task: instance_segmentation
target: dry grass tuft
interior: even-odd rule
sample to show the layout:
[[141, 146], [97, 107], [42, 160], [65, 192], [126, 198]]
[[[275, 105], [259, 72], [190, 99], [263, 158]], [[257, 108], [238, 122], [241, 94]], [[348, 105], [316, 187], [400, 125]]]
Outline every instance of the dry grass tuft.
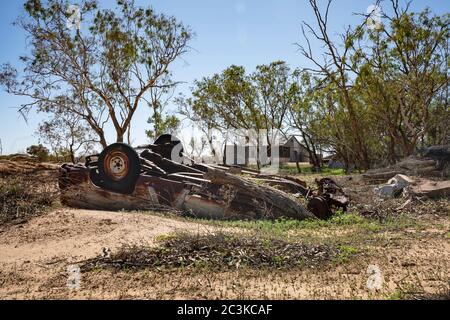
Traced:
[[31, 217], [40, 214], [44, 212], [53, 204], [55, 196], [55, 191], [47, 185], [48, 181], [43, 183], [38, 180], [25, 176], [8, 177], [0, 179], [0, 202], [1, 206], [0, 211], [0, 225], [8, 223], [20, 223], [25, 221]]

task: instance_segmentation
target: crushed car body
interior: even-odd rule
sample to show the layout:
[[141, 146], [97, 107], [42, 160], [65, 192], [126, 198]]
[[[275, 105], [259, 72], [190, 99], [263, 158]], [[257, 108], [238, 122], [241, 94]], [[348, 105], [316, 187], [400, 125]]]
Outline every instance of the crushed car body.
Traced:
[[[175, 211], [201, 218], [226, 219], [246, 219], [279, 218], [283, 217], [295, 219], [316, 218], [327, 218], [333, 214], [332, 208], [341, 208], [346, 211], [348, 198], [336, 183], [328, 178], [317, 181], [318, 189], [314, 190], [307, 187], [306, 183], [293, 177], [278, 175], [268, 175], [246, 168], [198, 163], [192, 160], [185, 161], [181, 142], [171, 135], [162, 135], [152, 144], [134, 148], [122, 143], [115, 143], [104, 149], [100, 154], [87, 157], [84, 165], [80, 164], [73, 165], [65, 164], [60, 167], [59, 185], [61, 192], [61, 202], [66, 205], [79, 208], [105, 210], [142, 210]], [[307, 201], [306, 207], [297, 200], [303, 196]], [[184, 159], [183, 162], [173, 161], [174, 158]]]

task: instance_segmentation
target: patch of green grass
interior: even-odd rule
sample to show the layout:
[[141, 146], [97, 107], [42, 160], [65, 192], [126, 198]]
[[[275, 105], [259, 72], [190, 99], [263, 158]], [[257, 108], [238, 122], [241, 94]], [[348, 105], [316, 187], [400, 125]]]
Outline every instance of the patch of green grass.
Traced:
[[163, 242], [171, 240], [176, 238], [178, 236], [174, 233], [170, 233], [168, 234], [164, 234], [158, 235], [155, 237], [155, 241], [158, 242]]
[[220, 221], [204, 220], [201, 222], [216, 226], [228, 228], [241, 228], [253, 232], [261, 237], [276, 238], [291, 241], [297, 241], [301, 238], [304, 242], [315, 243], [325, 243], [341, 245], [343, 244], [348, 245], [361, 244], [380, 240], [379, 235], [384, 232], [393, 231], [400, 231], [411, 228], [416, 230], [422, 228], [422, 225], [412, 218], [403, 215], [399, 215], [394, 217], [388, 217], [382, 220], [378, 220], [362, 216], [356, 213], [347, 213], [339, 212], [327, 220], [312, 219], [300, 220], [287, 219], [267, 220], [252, 220]]
[[345, 213], [341, 211], [337, 211], [336, 214], [331, 217], [327, 222], [332, 225], [334, 224], [337, 225], [356, 225], [366, 224], [372, 222], [368, 219], [363, 217], [363, 216], [353, 213]]
[[301, 170], [300, 174], [295, 166], [289, 166], [285, 165], [280, 167], [280, 173], [284, 174], [293, 175], [310, 175], [312, 174], [326, 176], [335, 176], [344, 175], [346, 174], [344, 169], [336, 169], [332, 168], [324, 167], [321, 168], [321, 172], [318, 172], [314, 171], [314, 167], [310, 165], [302, 165], [300, 166]]
[[275, 220], [247, 220], [225, 221], [214, 221], [208, 220], [209, 223], [230, 227], [237, 227], [255, 230], [266, 231], [277, 233], [282, 233], [294, 230], [315, 230], [323, 228], [330, 228], [338, 226], [359, 225], [364, 225], [377, 224], [377, 222], [363, 217], [357, 214], [351, 213], [345, 213], [339, 212], [328, 220], [312, 219], [299, 220], [282, 218]]
[[357, 248], [353, 246], [349, 245], [341, 245], [340, 248], [342, 254], [348, 256], [354, 255], [360, 252], [360, 249]]
[[380, 223], [384, 228], [385, 229], [391, 231], [396, 231], [403, 230], [408, 228], [412, 228], [417, 230], [421, 230], [425, 227], [420, 221], [404, 214], [400, 214], [396, 215], [389, 215], [383, 219]]
[[406, 299], [406, 294], [401, 290], [398, 289], [391, 293], [386, 296], [386, 300], [402, 300]]
[[353, 257], [362, 251], [358, 248], [352, 245], [340, 245], [339, 248], [340, 252], [336, 259], [335, 259], [338, 264], [348, 263], [351, 259]]

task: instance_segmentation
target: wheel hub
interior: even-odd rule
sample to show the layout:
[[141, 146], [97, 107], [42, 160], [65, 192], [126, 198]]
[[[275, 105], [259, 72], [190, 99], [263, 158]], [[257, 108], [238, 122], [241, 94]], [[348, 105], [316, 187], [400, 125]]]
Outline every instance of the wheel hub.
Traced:
[[112, 179], [116, 180], [120, 180], [124, 178], [128, 174], [129, 170], [129, 162], [128, 157], [125, 153], [118, 151], [113, 151], [106, 157], [105, 162], [105, 166], [106, 172]]

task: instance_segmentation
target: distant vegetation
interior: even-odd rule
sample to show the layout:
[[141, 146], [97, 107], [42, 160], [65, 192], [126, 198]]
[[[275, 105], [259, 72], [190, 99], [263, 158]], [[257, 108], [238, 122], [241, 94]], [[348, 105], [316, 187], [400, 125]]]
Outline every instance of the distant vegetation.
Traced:
[[[299, 39], [299, 65], [292, 68], [283, 61], [275, 61], [260, 65], [251, 71], [234, 64], [221, 72], [203, 77], [192, 83], [192, 94], [171, 99], [178, 81], [172, 78], [170, 66], [187, 52], [193, 32], [174, 17], [158, 14], [150, 7], [139, 7], [131, 0], [118, 0], [115, 10], [100, 8], [96, 0], [79, 1], [82, 28], [67, 27], [67, 3], [62, 0], [27, 0], [24, 4], [26, 14], [15, 23], [26, 32], [30, 47], [29, 55], [20, 57], [25, 67], [21, 74], [10, 64], [1, 65], [0, 84], [8, 93], [26, 97], [31, 101], [20, 108], [24, 114], [33, 109], [47, 114], [50, 119], [40, 125], [39, 137], [57, 155], [63, 149], [75, 162], [75, 153], [88, 153], [96, 143], [106, 147], [105, 125], [114, 128], [117, 142], [131, 141], [131, 123], [138, 108], [148, 107], [150, 128], [144, 133], [151, 139], [162, 133], [177, 130], [181, 119], [187, 118], [199, 128], [206, 137], [202, 141], [202, 146], [208, 146], [213, 156], [219, 154], [212, 142], [232, 129], [249, 131], [268, 130], [267, 138], [257, 138], [257, 145], [270, 144], [269, 134], [279, 130], [285, 136], [299, 134], [315, 169], [323, 166], [321, 155], [332, 153], [348, 172], [352, 168], [366, 170], [374, 166], [392, 164], [426, 146], [449, 143], [450, 110], [448, 106], [449, 14], [436, 15], [429, 9], [419, 12], [411, 12], [409, 4], [393, 0], [382, 2], [383, 9], [362, 15], [358, 24], [347, 27], [339, 37], [327, 26], [333, 1], [308, 0], [315, 19], [311, 22], [303, 22]], [[170, 100], [179, 106], [178, 114], [168, 114], [165, 109]], [[324, 51], [314, 52], [312, 42], [318, 43]], [[380, 21], [373, 23], [377, 13]], [[300, 63], [306, 59], [309, 67]]]
[[[382, 13], [380, 25], [370, 29], [366, 24], [371, 15], [363, 15], [359, 25], [348, 27], [337, 41], [333, 41], [335, 30], [330, 30], [327, 25], [331, 0], [322, 9], [317, 0], [309, 0], [315, 16], [315, 24], [303, 23], [303, 40], [298, 44], [301, 54], [312, 64], [312, 68], [299, 68], [292, 70], [282, 61], [257, 66], [255, 72], [249, 73], [241, 66], [230, 66], [222, 72], [195, 81], [191, 97], [180, 99], [181, 110], [194, 121], [204, 126], [204, 132], [222, 131], [230, 129], [266, 130], [281, 130], [284, 134], [295, 133], [300, 135], [314, 167], [319, 168], [322, 164], [319, 154], [326, 151], [334, 154], [347, 170], [352, 167], [367, 169], [378, 164], [391, 164], [414, 153], [423, 146], [449, 143], [450, 108], [448, 108], [448, 58], [449, 14], [435, 15], [428, 9], [418, 13], [411, 12], [408, 5], [402, 7], [397, 0], [390, 0], [389, 13]], [[324, 52], [312, 52], [311, 40], [323, 44]]]

